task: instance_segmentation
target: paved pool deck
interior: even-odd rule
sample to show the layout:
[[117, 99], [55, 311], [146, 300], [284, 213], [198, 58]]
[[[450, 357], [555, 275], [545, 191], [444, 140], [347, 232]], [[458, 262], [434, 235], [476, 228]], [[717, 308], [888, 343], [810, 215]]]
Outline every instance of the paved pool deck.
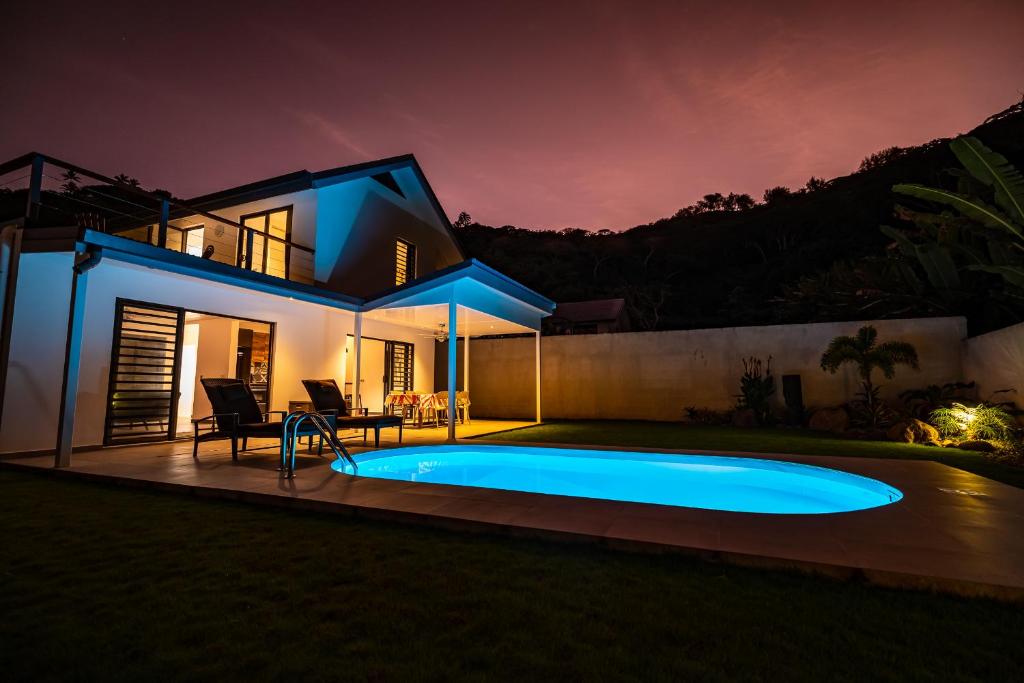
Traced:
[[[356, 477], [332, 471], [329, 459], [300, 453], [294, 480], [280, 476], [276, 449], [269, 446], [241, 454], [239, 462], [232, 463], [226, 441], [203, 444], [198, 461], [192, 459], [190, 441], [75, 452], [71, 468], [53, 470], [53, 456], [29, 455], [3, 457], [3, 466], [49, 470], [55, 474], [254, 503], [434, 525], [458, 530], [591, 543], [635, 551], [684, 553], [716, 561], [768, 568], [789, 568], [884, 585], [1024, 601], [1024, 491], [932, 461], [921, 461], [697, 451], [685, 451], [763, 458], [823, 466], [878, 479], [903, 491], [903, 501], [873, 509], [827, 515], [776, 515], [727, 512], [527, 493], [470, 487], [415, 483]], [[530, 424], [476, 420], [462, 432], [466, 437], [487, 434]], [[405, 445], [442, 443], [444, 430], [407, 430]], [[603, 450], [673, 452], [660, 449], [594, 447]], [[398, 443], [382, 440], [381, 448], [397, 447]], [[511, 444], [557, 448], [557, 444]], [[365, 450], [353, 441], [352, 452]]]

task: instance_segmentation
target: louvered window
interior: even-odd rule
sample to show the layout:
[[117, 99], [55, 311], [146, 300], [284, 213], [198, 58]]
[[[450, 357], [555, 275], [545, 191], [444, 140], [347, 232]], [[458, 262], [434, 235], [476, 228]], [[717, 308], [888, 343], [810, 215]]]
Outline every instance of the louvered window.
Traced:
[[395, 285], [401, 285], [415, 279], [416, 274], [416, 246], [399, 238], [396, 242], [396, 266]]
[[413, 345], [409, 343], [388, 341], [385, 344], [385, 378], [386, 382], [385, 393], [389, 393], [393, 391], [413, 391]]
[[105, 445], [174, 439], [177, 408], [180, 358], [184, 313], [182, 309], [117, 299], [104, 437]]

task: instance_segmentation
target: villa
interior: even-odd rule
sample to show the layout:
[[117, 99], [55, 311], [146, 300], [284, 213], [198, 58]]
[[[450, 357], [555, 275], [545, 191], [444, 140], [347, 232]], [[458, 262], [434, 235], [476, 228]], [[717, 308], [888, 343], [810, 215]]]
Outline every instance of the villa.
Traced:
[[[317, 172], [299, 171], [181, 202], [34, 152], [0, 165], [0, 178], [25, 179], [22, 187], [0, 196], [2, 323], [0, 338], [0, 452], [56, 452], [56, 466], [69, 466], [73, 449], [171, 440], [192, 434], [191, 422], [212, 412], [198, 380], [207, 377], [236, 378], [248, 383], [264, 412], [289, 410], [306, 402], [303, 379], [334, 379], [356, 411], [388, 412], [387, 397], [405, 392], [440, 393], [454, 406], [457, 382], [468, 392], [468, 339], [488, 335], [531, 334], [536, 338], [535, 379], [540, 377], [540, 326], [555, 304], [499, 272], [463, 254], [445, 214], [414, 156], [408, 155]], [[435, 348], [446, 362], [444, 383], [435, 387]], [[460, 338], [464, 368], [459, 378], [456, 343], [437, 343]], [[455, 439], [457, 419], [448, 419], [448, 439]], [[535, 420], [540, 421], [539, 379]]]
[[[0, 451], [6, 467], [44, 470], [65, 478], [92, 478], [251, 502], [461, 528], [596, 542], [626, 549], [681, 552], [896, 585], [1017, 599], [1024, 594], [1021, 547], [1012, 523], [977, 528], [977, 512], [1019, 520], [1024, 502], [1019, 489], [929, 459], [848, 458], [848, 441], [814, 442], [832, 453], [776, 452], [769, 442], [732, 450], [712, 441], [704, 448], [599, 449], [599, 443], [536, 439], [557, 424], [511, 433], [541, 423], [541, 405], [550, 418], [591, 421], [584, 433], [626, 430], [654, 435], [680, 419], [684, 405], [697, 415], [736, 403], [737, 361], [757, 381], [763, 353], [784, 387], [772, 399], [778, 412], [839, 404], [857, 379], [852, 367], [835, 376], [822, 370], [822, 349], [863, 324], [854, 321], [723, 329], [625, 332], [622, 300], [576, 303], [552, 318], [556, 303], [465, 254], [415, 157], [405, 156], [317, 172], [300, 171], [183, 201], [34, 152], [0, 165]], [[937, 384], [972, 376], [984, 391], [999, 387], [1020, 364], [1009, 360], [1023, 327], [968, 338], [964, 317], [871, 320], [871, 334], [913, 343], [922, 357], [919, 366], [886, 383], [884, 397], [922, 383]], [[542, 376], [541, 331], [545, 323], [566, 333], [547, 336]], [[786, 439], [793, 429], [762, 430], [756, 439]], [[307, 418], [317, 430], [288, 432]], [[894, 453], [892, 445], [874, 444], [875, 453]], [[359, 437], [349, 450], [336, 436]], [[308, 436], [301, 460], [295, 438]]]

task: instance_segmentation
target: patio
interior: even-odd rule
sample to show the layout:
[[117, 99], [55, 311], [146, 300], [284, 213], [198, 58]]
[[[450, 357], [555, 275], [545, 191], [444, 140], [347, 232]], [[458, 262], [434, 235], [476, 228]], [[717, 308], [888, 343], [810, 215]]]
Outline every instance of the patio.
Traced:
[[[873, 583], [1015, 600], [1024, 599], [1024, 541], [1017, 532], [1024, 521], [1024, 491], [934, 462], [789, 455], [739, 454], [825, 466], [880, 479], [904, 491], [905, 499], [897, 504], [839, 515], [760, 515], [535, 494], [480, 488], [423, 484], [346, 476], [330, 469], [329, 459], [300, 454], [296, 479], [286, 480], [276, 471], [279, 456], [274, 446], [241, 455], [238, 463], [232, 463], [226, 442], [204, 443], [198, 463], [191, 458], [189, 441], [78, 452], [70, 469], [52, 470], [52, 456], [18, 457], [4, 461], [10, 466], [46, 469], [58, 476], [80, 477], [254, 503], [521, 536], [590, 543], [643, 552], [679, 552], [718, 561], [769, 568], [794, 568], [844, 579], [861, 578]], [[464, 435], [477, 436], [527, 426], [528, 422], [476, 420], [459, 431]], [[443, 443], [447, 438], [446, 429], [408, 430], [404, 445]], [[353, 440], [351, 451], [362, 452], [361, 440]], [[397, 446], [389, 434], [381, 446]]]

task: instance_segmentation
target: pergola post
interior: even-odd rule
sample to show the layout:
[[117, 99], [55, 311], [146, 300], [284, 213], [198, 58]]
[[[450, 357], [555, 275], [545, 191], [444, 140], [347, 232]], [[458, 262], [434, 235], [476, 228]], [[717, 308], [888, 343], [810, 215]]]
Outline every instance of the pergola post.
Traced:
[[541, 330], [535, 331], [535, 422], [539, 424], [541, 420]]
[[463, 391], [466, 395], [467, 402], [463, 409], [463, 414], [464, 424], [469, 424], [469, 357], [470, 337], [468, 327], [468, 319], [466, 333], [463, 338]]
[[353, 350], [354, 356], [353, 362], [354, 366], [353, 388], [352, 409], [355, 414], [359, 414], [362, 408], [360, 387], [361, 377], [361, 342], [362, 312], [356, 312], [355, 316], [354, 331], [353, 335], [354, 339], [354, 346]]
[[457, 411], [456, 401], [457, 387], [457, 306], [454, 293], [449, 301], [448, 342], [448, 442], [456, 442], [455, 418]]

